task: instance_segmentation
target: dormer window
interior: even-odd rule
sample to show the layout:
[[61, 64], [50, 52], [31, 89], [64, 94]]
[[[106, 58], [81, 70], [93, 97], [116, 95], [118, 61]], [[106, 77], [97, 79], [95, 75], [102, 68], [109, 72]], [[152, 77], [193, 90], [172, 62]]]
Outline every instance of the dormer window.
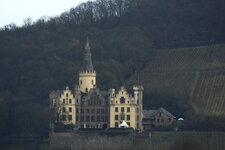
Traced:
[[125, 103], [125, 98], [123, 97], [120, 98], [120, 103]]

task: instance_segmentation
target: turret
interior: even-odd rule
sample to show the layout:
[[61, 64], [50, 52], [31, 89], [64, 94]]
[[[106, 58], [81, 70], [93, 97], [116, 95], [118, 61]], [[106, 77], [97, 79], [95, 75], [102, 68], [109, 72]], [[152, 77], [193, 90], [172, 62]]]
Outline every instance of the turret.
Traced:
[[143, 107], [143, 86], [137, 85], [139, 86], [133, 86], [134, 94], [134, 98], [137, 104], [137, 111], [136, 109], [137, 113], [137, 117], [136, 115], [137, 121], [137, 128], [139, 128], [142, 132], [143, 128], [142, 123], [143, 115], [143, 111], [142, 113]]
[[110, 98], [114, 98], [115, 96], [115, 89], [109, 89], [109, 92]]
[[84, 51], [84, 59], [82, 67], [82, 69], [79, 73], [79, 85], [80, 91], [85, 93], [90, 91], [90, 89], [96, 87], [96, 72], [93, 67], [91, 56], [90, 46], [89, 43], [88, 38], [87, 41]]

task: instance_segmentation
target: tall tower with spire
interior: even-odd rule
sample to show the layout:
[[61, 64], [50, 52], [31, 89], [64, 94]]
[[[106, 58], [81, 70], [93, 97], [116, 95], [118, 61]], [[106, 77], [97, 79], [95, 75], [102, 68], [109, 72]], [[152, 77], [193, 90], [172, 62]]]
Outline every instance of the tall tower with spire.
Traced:
[[90, 89], [95, 87], [96, 85], [96, 72], [93, 67], [90, 48], [89, 40], [87, 39], [86, 45], [84, 51], [84, 57], [82, 66], [82, 70], [79, 73], [79, 87], [81, 92], [86, 93], [90, 91]]
[[63, 123], [64, 125], [71, 124], [69, 123], [75, 124], [80, 128], [119, 128], [123, 122], [126, 122], [127, 126], [131, 127], [135, 129], [143, 130], [142, 122], [143, 114], [142, 115], [143, 87], [141, 86], [133, 86], [134, 93], [132, 94], [128, 92], [123, 85], [117, 92], [115, 89], [111, 89], [108, 91], [101, 91], [96, 85], [96, 72], [94, 69], [92, 62], [91, 48], [88, 39], [84, 48], [83, 55], [84, 56], [82, 66], [79, 72], [79, 83], [75, 87], [74, 91], [70, 90], [67, 86], [65, 90], [56, 90], [50, 92], [50, 107], [53, 111], [58, 110], [55, 112], [56, 120], [52, 119], [54, 120], [49, 124], [52, 130], [57, 123]]

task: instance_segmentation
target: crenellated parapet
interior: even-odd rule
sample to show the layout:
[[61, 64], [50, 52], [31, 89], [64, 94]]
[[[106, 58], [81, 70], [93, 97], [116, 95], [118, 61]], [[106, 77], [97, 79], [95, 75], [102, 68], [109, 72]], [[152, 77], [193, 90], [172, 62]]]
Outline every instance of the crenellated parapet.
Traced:
[[83, 70], [79, 72], [79, 77], [96, 77], [96, 71], [94, 70]]
[[144, 90], [143, 86], [139, 85], [134, 85], [133, 88], [134, 91], [143, 91]]
[[79, 74], [96, 74], [96, 71], [94, 70], [83, 70], [79, 71]]

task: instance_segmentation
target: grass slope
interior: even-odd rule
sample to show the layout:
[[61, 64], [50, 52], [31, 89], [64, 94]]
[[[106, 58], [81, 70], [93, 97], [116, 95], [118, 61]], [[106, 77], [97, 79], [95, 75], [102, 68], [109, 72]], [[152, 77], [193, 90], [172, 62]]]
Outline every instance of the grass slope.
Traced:
[[[144, 86], [145, 90], [145, 99], [144, 103], [146, 108], [159, 107], [154, 105], [155, 95], [158, 95], [158, 99], [163, 99], [160, 105], [164, 106], [165, 104], [173, 101], [167, 99], [172, 99], [177, 100], [188, 105], [193, 107], [196, 113], [202, 114], [210, 116], [220, 116], [225, 117], [225, 58], [225, 43], [220, 45], [216, 45], [197, 47], [174, 49], [168, 49], [159, 51], [149, 62], [146, 68], [138, 74], [134, 75], [128, 82], [131, 84], [135, 83], [132, 81], [137, 81]], [[169, 110], [172, 112], [175, 110]], [[165, 105], [168, 106], [169, 104]]]
[[[135, 139], [135, 144], [137, 145], [139, 144], [143, 146], [142, 148], [147, 149], [159, 150], [168, 149], [172, 149], [172, 147], [170, 146], [177, 145], [177, 148], [180, 142], [184, 144], [182, 145], [185, 146], [185, 143], [193, 144], [197, 144], [201, 145], [204, 150], [224, 150], [225, 148], [224, 139], [225, 141], [225, 133], [221, 132], [152, 132], [150, 138], [139, 138]], [[186, 148], [187, 150], [187, 147], [183, 147]]]

